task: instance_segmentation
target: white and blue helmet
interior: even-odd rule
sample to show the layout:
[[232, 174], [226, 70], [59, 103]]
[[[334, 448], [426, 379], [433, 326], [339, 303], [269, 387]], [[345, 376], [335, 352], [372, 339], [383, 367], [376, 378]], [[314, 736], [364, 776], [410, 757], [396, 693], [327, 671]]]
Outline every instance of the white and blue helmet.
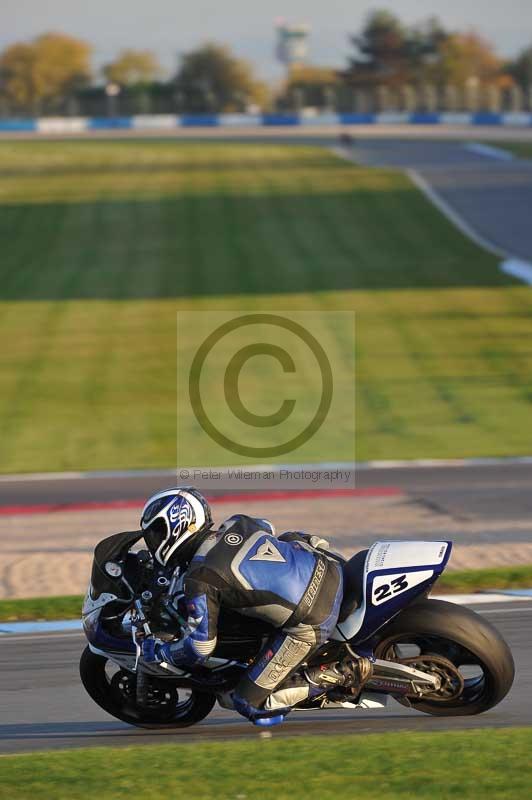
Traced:
[[144, 506], [141, 516], [141, 528], [148, 533], [145, 539], [156, 560], [163, 565], [167, 565], [170, 559], [182, 545], [196, 535], [210, 528], [213, 524], [210, 506], [202, 494], [192, 487], [185, 486], [170, 488], [159, 492], [150, 497]]

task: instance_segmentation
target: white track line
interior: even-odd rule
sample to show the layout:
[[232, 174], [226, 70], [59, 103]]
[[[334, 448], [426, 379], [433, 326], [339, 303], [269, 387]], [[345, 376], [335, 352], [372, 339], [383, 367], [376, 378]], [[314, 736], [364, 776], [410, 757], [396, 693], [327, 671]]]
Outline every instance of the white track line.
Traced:
[[368, 166], [356, 158], [356, 153], [352, 149], [350, 145], [334, 145], [327, 148], [331, 153], [344, 160], [348, 161], [354, 165], [361, 166]]
[[[245, 469], [250, 471], [285, 467], [296, 470], [305, 469], [349, 469], [365, 471], [389, 469], [434, 468], [475, 468], [475, 467], [532, 465], [532, 455], [517, 457], [494, 457], [455, 459], [401, 459], [373, 460], [361, 462], [319, 462], [311, 464], [263, 465], [246, 465]], [[0, 475], [0, 483], [102, 479], [109, 480], [120, 478], [137, 478], [176, 477], [176, 469], [167, 469], [141, 470], [97, 471], [54, 473], [25, 473]], [[232, 467], [212, 467], [220, 472], [226, 472], [230, 469], [235, 470], [240, 468], [236, 465]]]
[[506, 259], [511, 259], [516, 257], [487, 239], [479, 233], [472, 227], [440, 196], [420, 173], [416, 169], [409, 168], [404, 171], [415, 185], [438, 209], [445, 216], [465, 235], [472, 240], [479, 246], [497, 256]]
[[[403, 171], [429, 201], [457, 228], [477, 245], [503, 260], [499, 267], [504, 273], [521, 280], [528, 285], [532, 285], [532, 265], [489, 240], [477, 231], [441, 196], [436, 191], [416, 169], [408, 168]], [[513, 159], [513, 155], [501, 149], [474, 142], [463, 145], [467, 149], [480, 154], [507, 161]], [[330, 147], [329, 150], [339, 157], [357, 164], [355, 157], [345, 149], [340, 147]]]
[[513, 613], [517, 611], [520, 613], [527, 612], [532, 612], [532, 607], [528, 607], [524, 608], [517, 608], [509, 609], [511, 608], [498, 609], [494, 609], [490, 610], [490, 609], [481, 610], [477, 611], [477, 613], [489, 615], [494, 614], [508, 614]]
[[441, 600], [462, 605], [497, 603], [518, 602], [530, 602], [531, 598], [525, 596], [503, 595], [496, 592], [491, 593], [441, 594], [430, 595], [430, 599]]
[[507, 274], [509, 274], [521, 280], [529, 285], [532, 285], [532, 265], [517, 259], [507, 259], [500, 265], [500, 269]]
[[406, 173], [419, 190], [465, 235], [482, 248], [503, 259], [498, 268], [505, 273], [511, 275], [527, 284], [532, 286], [532, 265], [493, 243], [478, 232], [467, 222], [441, 197], [418, 171], [414, 169], [407, 169]]
[[356, 470], [389, 469], [418, 468], [447, 468], [452, 467], [465, 468], [474, 467], [499, 466], [532, 465], [532, 456], [524, 456], [520, 457], [496, 457], [453, 459], [444, 459], [378, 460], [363, 462], [357, 462], [355, 466]]
[[136, 477], [140, 478], [176, 476], [177, 469], [173, 468], [166, 469], [140, 470], [118, 470], [51, 472], [7, 474], [0, 475], [0, 483], [18, 482], [23, 481], [49, 481], [57, 480], [64, 481], [84, 479], [90, 479], [129, 478]]
[[463, 145], [465, 149], [476, 154], [503, 161], [510, 161], [514, 160], [514, 154], [501, 148], [484, 144], [477, 142], [468, 142]]

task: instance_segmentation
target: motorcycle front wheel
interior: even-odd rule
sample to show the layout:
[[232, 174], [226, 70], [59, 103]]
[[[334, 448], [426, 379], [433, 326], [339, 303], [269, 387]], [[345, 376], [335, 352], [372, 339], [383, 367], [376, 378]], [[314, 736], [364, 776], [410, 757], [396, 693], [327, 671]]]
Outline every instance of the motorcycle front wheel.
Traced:
[[402, 662], [437, 675], [441, 678], [441, 690], [423, 698], [410, 696], [406, 699], [396, 698], [402, 703], [425, 713], [441, 716], [475, 715], [491, 709], [505, 697], [512, 685], [515, 673], [514, 661], [510, 649], [498, 631], [482, 617], [469, 609], [450, 602], [427, 599], [408, 607], [379, 632], [380, 640], [374, 651], [377, 658]]
[[154, 684], [154, 705], [148, 709], [139, 707], [136, 703], [136, 675], [119, 667], [109, 659], [94, 653], [86, 646], [80, 660], [80, 676], [84, 687], [94, 702], [113, 716], [129, 724], [144, 728], [181, 728], [188, 727], [204, 719], [215, 705], [216, 697], [212, 694], [187, 690], [177, 690], [168, 679], [161, 679]]

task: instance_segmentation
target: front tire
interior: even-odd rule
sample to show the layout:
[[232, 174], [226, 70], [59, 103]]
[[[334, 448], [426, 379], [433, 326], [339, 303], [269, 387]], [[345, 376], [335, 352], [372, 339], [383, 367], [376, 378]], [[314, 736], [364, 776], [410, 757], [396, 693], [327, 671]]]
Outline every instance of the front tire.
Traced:
[[[512, 685], [515, 673], [514, 661], [510, 649], [498, 631], [482, 617], [469, 609], [450, 602], [427, 599], [407, 608], [379, 632], [380, 641], [375, 649], [375, 654], [378, 658], [400, 661], [409, 648], [417, 648], [420, 655], [430, 660], [431, 654], [449, 661], [463, 674], [463, 688], [459, 696], [451, 699], [425, 699], [409, 698], [406, 704], [422, 712], [439, 716], [454, 716], [479, 714], [493, 708], [506, 696]], [[468, 672], [475, 669], [476, 675], [468, 677]]]
[[162, 702], [160, 710], [148, 710], [138, 707], [135, 702], [135, 689], [136, 677], [134, 673], [118, 669], [111, 677], [107, 667], [113, 663], [103, 656], [94, 653], [86, 646], [80, 660], [80, 676], [84, 687], [94, 702], [113, 716], [129, 724], [144, 728], [181, 728], [188, 727], [204, 719], [215, 705], [216, 697], [208, 693], [192, 692], [187, 700], [180, 703], [177, 693], [171, 686], [171, 682], [165, 678], [170, 697], [166, 702]]

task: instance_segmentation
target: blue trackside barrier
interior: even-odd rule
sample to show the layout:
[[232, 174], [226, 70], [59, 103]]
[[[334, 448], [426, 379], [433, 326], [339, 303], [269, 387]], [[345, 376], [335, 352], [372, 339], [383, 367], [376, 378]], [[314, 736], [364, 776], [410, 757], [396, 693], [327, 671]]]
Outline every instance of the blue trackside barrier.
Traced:
[[12, 132], [23, 131], [37, 131], [37, 124], [35, 119], [8, 119], [6, 120], [0, 120], [0, 131]]
[[181, 125], [183, 127], [215, 127], [219, 125], [219, 120], [218, 115], [212, 114], [193, 114], [189, 115], [182, 115], [177, 125]]
[[441, 120], [440, 114], [436, 112], [416, 112], [409, 115], [409, 123], [416, 125], [429, 125], [440, 124]]
[[110, 117], [106, 118], [88, 118], [88, 129], [98, 130], [103, 129], [128, 129], [133, 128], [133, 118], [129, 117]]
[[500, 125], [504, 122], [502, 114], [494, 112], [478, 112], [472, 115], [472, 125]]
[[329, 112], [310, 116], [293, 113], [268, 113], [259, 115], [247, 114], [184, 114], [180, 116], [168, 115], [140, 115], [129, 117], [44, 117], [36, 119], [0, 119], [0, 133], [23, 132], [33, 132], [45, 134], [77, 134], [93, 130], [117, 130], [124, 129], [147, 130], [170, 130], [174, 128], [214, 127], [229, 128], [247, 127], [340, 126], [373, 125], [384, 127], [391, 125], [440, 125], [532, 127], [532, 112], [495, 112], [483, 111], [474, 113], [464, 112], [387, 112], [377, 113], [345, 112], [341, 113]]
[[301, 124], [301, 117], [296, 114], [264, 114], [262, 117], [262, 126], [296, 126]]
[[375, 114], [367, 113], [345, 112], [338, 115], [340, 124], [353, 125], [362, 124], [360, 125], [373, 124], [377, 121]]

